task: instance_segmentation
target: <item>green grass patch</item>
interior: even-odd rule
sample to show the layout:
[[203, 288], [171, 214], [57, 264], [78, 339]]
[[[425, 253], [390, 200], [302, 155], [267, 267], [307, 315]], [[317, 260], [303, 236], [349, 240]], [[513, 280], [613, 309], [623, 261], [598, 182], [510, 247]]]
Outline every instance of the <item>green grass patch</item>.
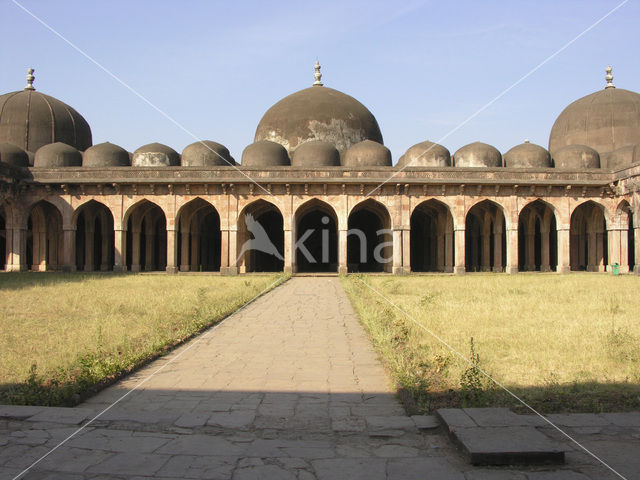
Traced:
[[7, 404], [68, 406], [76, 404], [105, 386], [220, 321], [274, 283], [286, 280], [286, 275], [258, 275], [229, 277], [204, 275], [148, 275], [54, 274], [25, 273], [0, 275], [0, 403]]
[[[640, 406], [640, 277], [629, 275], [585, 274], [564, 275], [550, 274], [520, 274], [513, 276], [496, 274], [434, 275], [395, 277], [356, 275], [343, 277], [342, 282], [361, 320], [394, 379], [409, 410], [424, 413], [443, 407], [480, 406], [507, 406], [519, 411], [527, 411], [520, 403], [484, 375], [483, 370], [535, 408], [545, 412], [591, 412], [637, 410]], [[404, 314], [370, 288], [376, 290], [409, 315]], [[457, 355], [440, 341], [434, 335], [461, 354]]]

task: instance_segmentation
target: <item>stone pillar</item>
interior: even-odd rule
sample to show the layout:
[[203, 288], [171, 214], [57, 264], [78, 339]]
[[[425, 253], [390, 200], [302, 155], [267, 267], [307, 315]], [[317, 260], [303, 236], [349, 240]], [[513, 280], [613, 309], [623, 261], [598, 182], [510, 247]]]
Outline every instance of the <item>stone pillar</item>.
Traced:
[[506, 255], [506, 266], [505, 271], [509, 274], [514, 274], [518, 272], [518, 232], [517, 227], [511, 228], [506, 231], [507, 250]]
[[126, 231], [121, 229], [115, 229], [114, 232], [114, 272], [122, 272], [126, 271], [126, 255], [127, 257], [126, 248], [127, 244], [126, 239]]
[[618, 266], [622, 264], [621, 257], [621, 231], [617, 228], [612, 228], [607, 230], [608, 248], [608, 265], [605, 265], [606, 271], [612, 271], [612, 265], [617, 262]]
[[607, 232], [596, 232], [595, 239], [596, 237], [596, 251], [595, 264], [596, 268], [595, 271], [601, 272], [605, 272], [604, 257], [604, 239]]
[[566, 226], [559, 226], [557, 229], [557, 259], [558, 263], [556, 268], [557, 273], [568, 273], [571, 269], [570, 257], [571, 247], [570, 245], [571, 241], [570, 229]]
[[620, 239], [620, 273], [629, 273], [630, 269], [629, 262], [629, 256], [628, 233], [628, 229], [622, 229], [619, 231]]
[[465, 264], [465, 227], [459, 228], [461, 227], [455, 229], [454, 233], [455, 237], [455, 265], [453, 271], [457, 274], [461, 274], [466, 272]]
[[[503, 256], [502, 231], [495, 231], [494, 234], [494, 255], [493, 272], [499, 273], [503, 271]], [[508, 254], [511, 250], [508, 244], [507, 249]], [[517, 270], [517, 257], [516, 259], [516, 272]], [[507, 239], [507, 243], [509, 243], [509, 239]], [[516, 232], [517, 235], [517, 229]]]
[[200, 237], [199, 232], [200, 231], [196, 230], [191, 232], [191, 243], [190, 252], [191, 252], [189, 264], [190, 264], [190, 270], [195, 272], [199, 271], [200, 261], [200, 247]]
[[23, 228], [14, 228], [12, 229], [7, 229], [7, 235], [6, 233], [8, 256], [6, 271], [26, 271], [28, 268], [26, 254], [26, 248], [27, 230]]
[[139, 227], [133, 227], [131, 234], [132, 236], [132, 241], [131, 245], [132, 249], [132, 259], [131, 272], [141, 272], [141, 233]]
[[109, 261], [110, 243], [110, 239], [106, 232], [102, 232], [102, 235], [100, 239], [102, 245], [101, 248], [101, 254], [100, 271], [109, 271]]
[[[152, 227], [146, 226], [145, 237], [145, 247], [144, 270], [147, 271], [154, 271], [154, 250], [155, 236], [154, 231]], [[154, 222], [147, 222], [151, 224]]]
[[189, 253], [190, 243], [189, 233], [182, 230], [181, 237], [181, 252], [180, 267], [180, 271], [189, 271], [190, 267]]
[[294, 247], [295, 241], [293, 237], [293, 230], [289, 229], [290, 230], [284, 230], [284, 250], [283, 254], [284, 258], [284, 273], [293, 273], [297, 271], [296, 260], [296, 252]]
[[410, 247], [411, 244], [410, 239], [411, 232], [409, 228], [404, 228], [402, 231], [402, 248], [403, 246], [402, 255], [402, 265], [403, 273], [407, 274], [411, 272]]
[[237, 230], [233, 229], [228, 231], [228, 263], [229, 263], [226, 274], [234, 275], [238, 274], [237, 244]]
[[221, 260], [220, 265], [220, 272], [226, 275], [229, 265], [229, 230], [221, 230], [221, 241], [220, 250], [221, 248], [220, 257]]
[[[85, 222], [84, 255], [84, 271], [90, 272], [94, 270], [94, 247], [93, 243], [95, 234], [93, 222]], [[67, 242], [65, 240], [65, 251], [68, 250], [66, 246]], [[66, 260], [65, 263], [66, 266]]]
[[524, 237], [525, 239], [525, 256], [524, 269], [527, 271], [535, 271], [535, 234], [528, 232]]
[[547, 272], [551, 271], [550, 260], [550, 231], [541, 231], [541, 259], [540, 272]]
[[403, 252], [402, 243], [402, 230], [393, 230], [392, 233], [393, 252], [392, 253], [392, 268], [391, 272], [394, 274], [402, 274], [402, 250]]
[[482, 251], [481, 266], [480, 270], [484, 272], [485, 271], [491, 271], [490, 250], [490, 243], [491, 237], [489, 231], [485, 231], [481, 233], [482, 241]]
[[[634, 246], [629, 248], [634, 248], [634, 256], [635, 262], [633, 271], [636, 274], [640, 275], [640, 226], [634, 227]], [[637, 222], [638, 220], [634, 220]]]
[[[74, 227], [68, 226], [63, 229], [63, 243], [64, 247], [63, 260], [63, 271], [68, 272], [76, 272], [76, 257], [75, 252], [76, 248], [76, 228]], [[91, 245], [91, 250], [93, 249], [93, 245]]]
[[454, 269], [453, 254], [453, 233], [449, 232], [444, 235], [444, 252], [445, 258], [444, 271], [448, 273], [452, 273]]
[[166, 232], [167, 236], [166, 272], [170, 274], [174, 274], [178, 272], [178, 269], [176, 265], [177, 255], [177, 239], [178, 231], [174, 229], [167, 228]]
[[348, 274], [347, 257], [347, 230], [341, 229], [338, 233], [339, 236], [338, 241], [338, 274]]

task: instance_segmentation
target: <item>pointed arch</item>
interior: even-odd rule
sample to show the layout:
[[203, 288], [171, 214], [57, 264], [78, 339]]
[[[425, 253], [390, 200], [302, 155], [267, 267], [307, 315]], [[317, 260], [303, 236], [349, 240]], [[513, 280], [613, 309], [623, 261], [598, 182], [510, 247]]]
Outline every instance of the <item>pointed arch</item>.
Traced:
[[606, 230], [605, 206], [590, 199], [576, 206], [572, 212], [570, 222], [570, 258], [571, 270], [604, 271], [608, 261], [608, 242]]
[[318, 199], [311, 199], [298, 207], [294, 214], [295, 260], [295, 272], [337, 272], [338, 268], [338, 217], [332, 206], [325, 202]]
[[59, 270], [62, 268], [64, 247], [63, 242], [63, 217], [61, 211], [52, 203], [46, 200], [39, 200], [30, 206], [27, 224], [27, 240], [26, 244], [27, 260], [32, 271], [40, 271]]
[[520, 271], [557, 271], [558, 247], [556, 213], [552, 205], [540, 199], [536, 199], [523, 207], [520, 211], [518, 222], [518, 267]]
[[114, 260], [114, 218], [109, 208], [104, 204], [92, 199], [75, 208], [72, 217], [72, 223], [76, 230], [75, 241], [75, 260], [76, 270], [91, 271], [106, 271], [113, 270]]
[[166, 269], [167, 249], [167, 241], [166, 218], [164, 211], [156, 204], [146, 199], [142, 199], [128, 208], [124, 216], [123, 225], [126, 225], [127, 234], [126, 245], [126, 261], [127, 269], [134, 272], [145, 271], [160, 271]]
[[433, 198], [420, 203], [414, 208], [410, 218], [410, 253], [411, 271], [418, 272], [434, 271], [447, 272], [452, 272], [455, 263], [454, 254], [454, 221], [449, 205]]
[[176, 214], [176, 223], [178, 227], [177, 248], [178, 256], [177, 261], [181, 271], [220, 271], [221, 259], [221, 239], [220, 216], [216, 208], [210, 202], [198, 197], [183, 205]]
[[465, 255], [466, 271], [470, 272], [477, 271], [487, 271], [502, 272], [505, 268], [507, 256], [506, 229], [506, 223], [503, 206], [498, 203], [486, 199], [478, 202], [469, 208], [465, 220]]
[[347, 266], [349, 272], [367, 271], [372, 272], [391, 272], [393, 256], [392, 227], [391, 217], [386, 207], [381, 203], [369, 198], [352, 207], [348, 216], [347, 247]]
[[237, 243], [237, 249], [238, 255], [237, 262], [240, 272], [284, 271], [284, 221], [282, 213], [276, 205], [263, 199], [259, 199], [246, 205], [242, 210], [237, 221], [238, 228]]

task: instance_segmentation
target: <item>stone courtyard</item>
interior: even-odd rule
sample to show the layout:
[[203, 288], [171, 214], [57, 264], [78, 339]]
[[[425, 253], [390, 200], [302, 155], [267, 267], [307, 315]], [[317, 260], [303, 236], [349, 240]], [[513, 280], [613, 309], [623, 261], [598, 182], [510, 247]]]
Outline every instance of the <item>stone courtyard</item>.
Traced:
[[[296, 277], [245, 307], [212, 329], [75, 408], [0, 406], [0, 477], [15, 478], [42, 456], [49, 454], [19, 478], [37, 479], [170, 478], [250, 479], [501, 479], [597, 479], [620, 478], [538, 417], [513, 414], [505, 409], [473, 409], [441, 411], [439, 416], [408, 417], [395, 396], [395, 391], [336, 277]], [[640, 413], [551, 415], [549, 419], [628, 479], [640, 478]], [[484, 467], [471, 465], [468, 455], [451, 441], [446, 432], [462, 428], [481, 439], [484, 451], [528, 440], [534, 434], [566, 455], [562, 465]]]

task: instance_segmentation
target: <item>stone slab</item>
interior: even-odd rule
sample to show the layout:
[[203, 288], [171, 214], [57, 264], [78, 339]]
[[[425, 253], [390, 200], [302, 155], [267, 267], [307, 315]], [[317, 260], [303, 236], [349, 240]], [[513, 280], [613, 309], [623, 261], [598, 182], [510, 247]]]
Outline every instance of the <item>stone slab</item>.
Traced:
[[459, 444], [473, 465], [556, 465], [565, 463], [565, 453], [562, 446], [534, 428], [529, 426], [517, 426], [513, 427], [459, 427], [451, 431], [452, 438]]
[[431, 415], [412, 415], [411, 418], [416, 426], [420, 430], [430, 430], [437, 429], [441, 424], [435, 416]]

